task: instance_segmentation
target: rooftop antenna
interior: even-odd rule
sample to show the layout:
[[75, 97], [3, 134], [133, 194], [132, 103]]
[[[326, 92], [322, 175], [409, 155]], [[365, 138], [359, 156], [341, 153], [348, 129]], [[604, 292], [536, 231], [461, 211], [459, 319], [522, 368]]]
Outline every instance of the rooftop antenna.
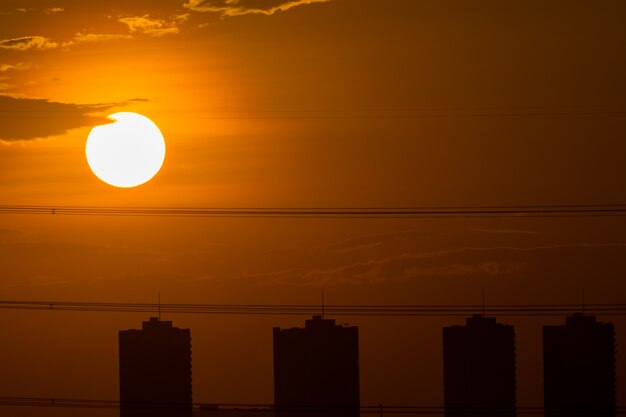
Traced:
[[482, 314], [484, 317], [485, 313], [485, 292], [483, 287], [482, 292]]
[[325, 313], [325, 302], [324, 291], [322, 288], [322, 319], [324, 319]]
[[583, 317], [585, 313], [585, 290], [586, 289], [582, 288], [582, 313]]
[[158, 319], [160, 322], [161, 318], [161, 306], [160, 295], [160, 291], [158, 291]]

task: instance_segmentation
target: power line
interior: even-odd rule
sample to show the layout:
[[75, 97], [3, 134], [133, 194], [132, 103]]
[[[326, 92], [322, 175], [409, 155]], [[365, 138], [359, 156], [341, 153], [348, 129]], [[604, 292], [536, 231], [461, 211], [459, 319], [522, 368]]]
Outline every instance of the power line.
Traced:
[[[265, 413], [277, 410], [284, 412], [314, 412], [318, 414], [336, 414], [342, 411], [358, 409], [362, 413], [375, 413], [379, 414], [382, 410], [384, 414], [443, 414], [446, 410], [445, 406], [424, 405], [362, 405], [354, 407], [296, 405], [284, 406], [277, 406], [273, 404], [233, 403], [197, 403], [187, 404], [146, 402], [123, 404], [116, 400], [77, 399], [34, 397], [14, 397], [2, 396], [0, 400], [0, 406], [38, 407], [53, 408], [118, 409], [123, 406], [135, 409], [155, 410], [189, 408], [208, 412], [229, 411], [239, 411], [249, 413]], [[574, 415], [592, 411], [598, 412], [614, 411], [618, 414], [626, 414], [626, 407], [615, 406], [608, 410], [601, 407], [550, 407], [554, 411], [570, 411]], [[452, 407], [455, 411], [464, 412], [493, 412], [501, 410], [511, 411], [511, 407], [469, 406]], [[545, 406], [516, 406], [515, 409], [521, 414], [541, 414], [545, 411]]]
[[[100, 312], [151, 313], [159, 312], [173, 314], [250, 315], [282, 315], [311, 316], [320, 314], [320, 305], [240, 304], [162, 304], [138, 303], [91, 302], [32, 301], [0, 300], [0, 309], [17, 310]], [[341, 316], [415, 317], [452, 316], [465, 316], [484, 313], [490, 315], [522, 317], [551, 316], [561, 316], [581, 312], [581, 304], [508, 304], [484, 306], [480, 305], [324, 305], [324, 315]], [[616, 304], [585, 304], [585, 313], [606, 316], [619, 316], [626, 315], [626, 303]]]
[[152, 217], [240, 217], [263, 218], [426, 218], [458, 218], [491, 217], [523, 218], [528, 217], [626, 217], [626, 204], [580, 204], [578, 205], [532, 205], [510, 206], [435, 206], [413, 207], [316, 207], [265, 208], [205, 207], [138, 207], [120, 206], [116, 207], [98, 206], [54, 206], [32, 205], [0, 205], [0, 214], [62, 215], [79, 216], [129, 216]]

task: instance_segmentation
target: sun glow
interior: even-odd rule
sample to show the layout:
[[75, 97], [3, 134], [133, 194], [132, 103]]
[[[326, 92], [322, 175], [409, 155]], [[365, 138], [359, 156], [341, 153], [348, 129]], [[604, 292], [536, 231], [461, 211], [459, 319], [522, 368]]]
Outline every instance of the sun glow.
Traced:
[[165, 142], [162, 134], [156, 125], [148, 118], [140, 114], [129, 112], [118, 112], [107, 117], [115, 121], [113, 123], [94, 127], [89, 134], [86, 145], [86, 155], [89, 166], [95, 175], [103, 181], [113, 186], [127, 188], [138, 186], [148, 181], [156, 175], [162, 166], [165, 156]]

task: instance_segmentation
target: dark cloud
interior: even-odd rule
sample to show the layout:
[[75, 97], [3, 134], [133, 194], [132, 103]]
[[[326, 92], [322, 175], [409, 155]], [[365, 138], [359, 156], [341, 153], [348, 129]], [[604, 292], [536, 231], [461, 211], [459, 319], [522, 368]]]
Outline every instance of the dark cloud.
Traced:
[[33, 99], [0, 95], [0, 140], [5, 141], [27, 140], [48, 137], [62, 134], [71, 129], [102, 124], [111, 123], [107, 118], [96, 114], [111, 108], [125, 103], [88, 104], [59, 103], [43, 99]]
[[23, 37], [14, 38], [8, 39], [4, 39], [0, 40], [0, 49], [7, 49], [14, 50], [23, 51], [31, 49], [50, 49], [55, 48], [59, 46], [59, 44], [50, 40], [49, 38], [41, 36], [25, 36]]

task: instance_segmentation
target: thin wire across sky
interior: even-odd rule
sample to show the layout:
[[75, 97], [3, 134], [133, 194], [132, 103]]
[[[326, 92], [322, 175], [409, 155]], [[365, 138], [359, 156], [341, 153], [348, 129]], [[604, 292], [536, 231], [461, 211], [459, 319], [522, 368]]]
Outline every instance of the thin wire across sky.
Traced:
[[79, 206], [27, 205], [0, 205], [0, 214], [54, 215], [77, 216], [128, 216], [151, 217], [230, 217], [275, 218], [388, 218], [396, 219], [409, 218], [469, 218], [492, 217], [518, 218], [557, 217], [561, 218], [572, 217], [626, 217], [626, 204], [577, 204], [575, 205], [532, 205], [510, 206], [435, 206], [413, 207], [261, 207], [254, 208], [238, 207], [179, 207]]
[[[120, 409], [120, 402], [115, 400], [79, 399], [32, 397], [8, 397], [0, 396], [0, 406], [58, 408], [101, 409]], [[443, 406], [391, 405], [360, 405], [360, 414], [393, 415], [443, 415], [446, 411]], [[209, 413], [228, 410], [252, 415], [257, 414], [265, 415], [269, 412], [273, 412], [274, 404], [228, 403], [193, 403], [193, 409], [202, 410]], [[295, 415], [302, 412], [315, 413], [315, 415], [337, 415], [337, 409], [320, 407], [304, 406], [292, 406], [287, 409], [292, 409]], [[545, 407], [541, 406], [516, 406], [517, 415], [543, 415]], [[497, 407], [463, 407], [463, 411], [484, 412], [492, 413], [502, 409]], [[162, 408], [163, 404], [142, 403], [141, 407], [149, 410], [155, 408]], [[620, 415], [626, 414], [626, 407], [615, 407], [610, 410], [613, 414]], [[578, 414], [581, 410], [574, 410], [573, 415]], [[565, 408], [565, 412], [573, 410]], [[597, 412], [606, 410], [593, 410]]]
[[0, 309], [17, 310], [100, 312], [152, 313], [185, 314], [236, 315], [281, 315], [304, 316], [320, 315], [341, 316], [412, 317], [461, 316], [476, 314], [523, 317], [550, 316], [562, 316], [580, 312], [601, 316], [626, 316], [626, 303], [607, 304], [504, 304], [484, 306], [480, 305], [316, 305], [295, 304], [291, 305], [265, 304], [169, 304], [97, 302], [32, 301], [12, 300], [0, 300]]

